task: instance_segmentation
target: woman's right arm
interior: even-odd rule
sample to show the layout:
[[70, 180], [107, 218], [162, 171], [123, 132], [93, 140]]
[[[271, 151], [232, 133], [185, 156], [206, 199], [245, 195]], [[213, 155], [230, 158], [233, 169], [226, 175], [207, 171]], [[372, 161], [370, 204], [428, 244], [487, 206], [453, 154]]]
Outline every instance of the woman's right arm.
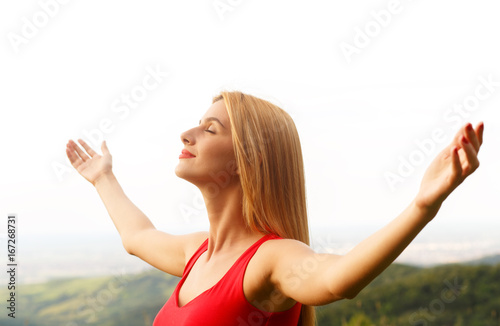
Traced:
[[86, 153], [70, 140], [66, 148], [67, 155], [75, 169], [86, 179], [94, 185], [110, 216], [121, 237], [124, 248], [128, 253], [136, 256], [153, 266], [163, 271], [176, 276], [181, 276], [187, 260], [208, 236], [207, 232], [200, 232], [183, 235], [173, 235], [157, 230], [147, 216], [127, 197], [112, 171], [111, 156], [104, 140], [101, 147], [103, 155], [99, 155], [82, 140], [78, 140], [87, 153]]

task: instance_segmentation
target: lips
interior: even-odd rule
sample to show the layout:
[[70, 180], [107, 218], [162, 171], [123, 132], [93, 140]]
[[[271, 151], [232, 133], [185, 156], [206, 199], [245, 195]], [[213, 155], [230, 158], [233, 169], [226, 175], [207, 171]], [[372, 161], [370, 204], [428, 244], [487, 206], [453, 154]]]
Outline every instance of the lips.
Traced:
[[183, 149], [180, 156], [179, 155], [179, 159], [184, 158], [194, 158], [195, 156], [185, 149]]

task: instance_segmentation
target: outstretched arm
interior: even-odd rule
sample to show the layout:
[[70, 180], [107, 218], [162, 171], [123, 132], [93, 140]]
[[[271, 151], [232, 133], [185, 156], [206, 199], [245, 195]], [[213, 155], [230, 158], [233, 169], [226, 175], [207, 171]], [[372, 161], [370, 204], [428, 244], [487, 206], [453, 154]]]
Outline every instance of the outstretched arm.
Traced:
[[74, 141], [70, 140], [67, 145], [66, 152], [69, 159], [75, 169], [88, 181], [95, 187], [112, 219], [123, 241], [125, 248], [127, 248], [128, 240], [138, 231], [148, 228], [155, 228], [151, 222], [129, 199], [124, 192], [113, 173], [112, 168], [112, 157], [105, 141], [102, 142], [101, 148], [103, 155], [96, 153], [87, 143], [80, 139], [79, 142], [85, 151], [82, 150]]
[[[394, 261], [423, 228], [437, 213], [441, 205], [451, 192], [479, 167], [477, 156], [482, 140], [484, 126], [481, 122], [475, 129], [469, 124], [461, 128], [454, 138], [451, 144], [438, 155], [427, 169], [422, 180], [418, 194], [406, 209], [395, 219], [387, 225], [360, 243], [348, 253], [342, 256], [323, 254], [317, 254], [298, 245], [293, 255], [283, 255], [276, 257], [277, 261], [272, 273], [274, 282], [283, 294], [305, 304], [317, 305], [326, 304], [342, 298], [353, 298], [368, 284]], [[308, 277], [302, 276], [302, 282], [290, 282], [292, 271], [309, 259], [315, 259], [318, 268], [313, 269]], [[295, 246], [291, 242], [288, 246]]]
[[185, 266], [186, 260], [207, 237], [206, 232], [199, 232], [182, 235], [173, 235], [157, 230], [149, 219], [126, 195], [112, 171], [112, 158], [104, 140], [101, 147], [103, 155], [100, 155], [82, 140], [78, 140], [84, 150], [71, 140], [67, 144], [66, 152], [69, 159], [74, 168], [88, 181], [95, 187], [121, 237], [123, 245], [127, 252], [138, 257], [153, 266], [172, 275], [181, 276]]

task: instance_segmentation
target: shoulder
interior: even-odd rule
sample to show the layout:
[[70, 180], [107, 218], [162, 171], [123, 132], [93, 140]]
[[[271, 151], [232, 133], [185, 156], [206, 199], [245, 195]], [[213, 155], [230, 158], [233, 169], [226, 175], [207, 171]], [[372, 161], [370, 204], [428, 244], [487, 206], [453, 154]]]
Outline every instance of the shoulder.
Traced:
[[197, 232], [184, 235], [186, 238], [186, 242], [184, 252], [185, 250], [185, 261], [186, 265], [187, 263], [195, 253], [208, 238], [209, 234], [207, 231], [199, 231], [201, 232]]
[[279, 285], [274, 280], [278, 266], [282, 265], [283, 256], [293, 256], [295, 252], [311, 250], [307, 245], [299, 241], [291, 239], [268, 239], [260, 245], [248, 264], [244, 281], [244, 292], [246, 297], [249, 302], [273, 302], [273, 311], [282, 311], [290, 308], [297, 302], [284, 294]]
[[307, 305], [320, 305], [329, 303], [341, 298], [329, 292], [329, 280], [332, 269], [341, 256], [324, 253], [317, 253], [309, 246], [301, 241], [290, 239], [271, 239], [262, 244], [262, 250], [259, 256], [260, 267], [265, 271], [266, 282], [269, 288], [275, 289], [285, 297], [289, 298]]
[[255, 262], [267, 277], [272, 281], [273, 276], [283, 273], [283, 269], [285, 268], [289, 269], [295, 257], [313, 256], [315, 253], [312, 248], [306, 244], [298, 240], [292, 239], [269, 239], [260, 245], [255, 258]]
[[285, 238], [271, 238], [263, 243], [261, 246], [265, 250], [270, 251], [282, 249], [301, 249], [299, 248], [305, 249], [307, 248], [312, 249], [308, 245], [298, 240]]
[[292, 239], [288, 239], [277, 238], [273, 239], [269, 239], [262, 244], [260, 249], [266, 256], [270, 256], [270, 258], [276, 258], [285, 254], [291, 254], [299, 252], [314, 252], [311, 247], [304, 243], [298, 240]]

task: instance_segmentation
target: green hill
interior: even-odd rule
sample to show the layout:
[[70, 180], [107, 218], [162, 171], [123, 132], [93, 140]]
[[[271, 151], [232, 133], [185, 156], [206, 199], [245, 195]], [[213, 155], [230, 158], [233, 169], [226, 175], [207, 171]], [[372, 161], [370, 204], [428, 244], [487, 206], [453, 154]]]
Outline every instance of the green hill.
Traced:
[[464, 263], [464, 264], [471, 265], [480, 265], [484, 264], [489, 265], [493, 265], [500, 264], [500, 254], [496, 254], [498, 255], [493, 255], [484, 257], [479, 259], [469, 261]]
[[370, 325], [382, 325], [389, 326], [412, 325], [423, 326], [427, 325], [452, 326], [500, 326], [500, 265], [482, 265], [472, 266], [452, 264], [439, 266], [431, 268], [412, 268], [394, 264], [368, 286], [355, 298], [351, 300], [343, 300], [317, 308], [319, 325], [361, 326]]
[[[393, 264], [355, 298], [351, 300], [344, 300], [317, 308], [319, 325], [359, 326], [372, 325], [413, 325], [496, 326], [500, 325], [500, 265], [445, 265], [429, 268], [422, 268], [397, 264]], [[0, 325], [59, 326], [97, 325], [104, 326], [127, 326], [150, 325], [159, 310], [173, 291], [179, 279], [154, 270], [139, 274], [81, 279], [69, 279], [57, 280], [42, 284], [20, 286], [18, 290], [16, 319], [8, 318], [5, 309], [0, 317]], [[7, 297], [7, 292], [3, 289], [0, 293], [2, 298]]]
[[[179, 279], [156, 270], [153, 270], [136, 275], [119, 275], [95, 278], [81, 278], [56, 280], [41, 284], [19, 286], [16, 293], [17, 299], [16, 319], [9, 318], [5, 311], [0, 317], [0, 325], [60, 326], [97, 325], [101, 326], [124, 325], [151, 325], [154, 318], [159, 310], [173, 291]], [[7, 297], [6, 291], [0, 291], [1, 298]]]

